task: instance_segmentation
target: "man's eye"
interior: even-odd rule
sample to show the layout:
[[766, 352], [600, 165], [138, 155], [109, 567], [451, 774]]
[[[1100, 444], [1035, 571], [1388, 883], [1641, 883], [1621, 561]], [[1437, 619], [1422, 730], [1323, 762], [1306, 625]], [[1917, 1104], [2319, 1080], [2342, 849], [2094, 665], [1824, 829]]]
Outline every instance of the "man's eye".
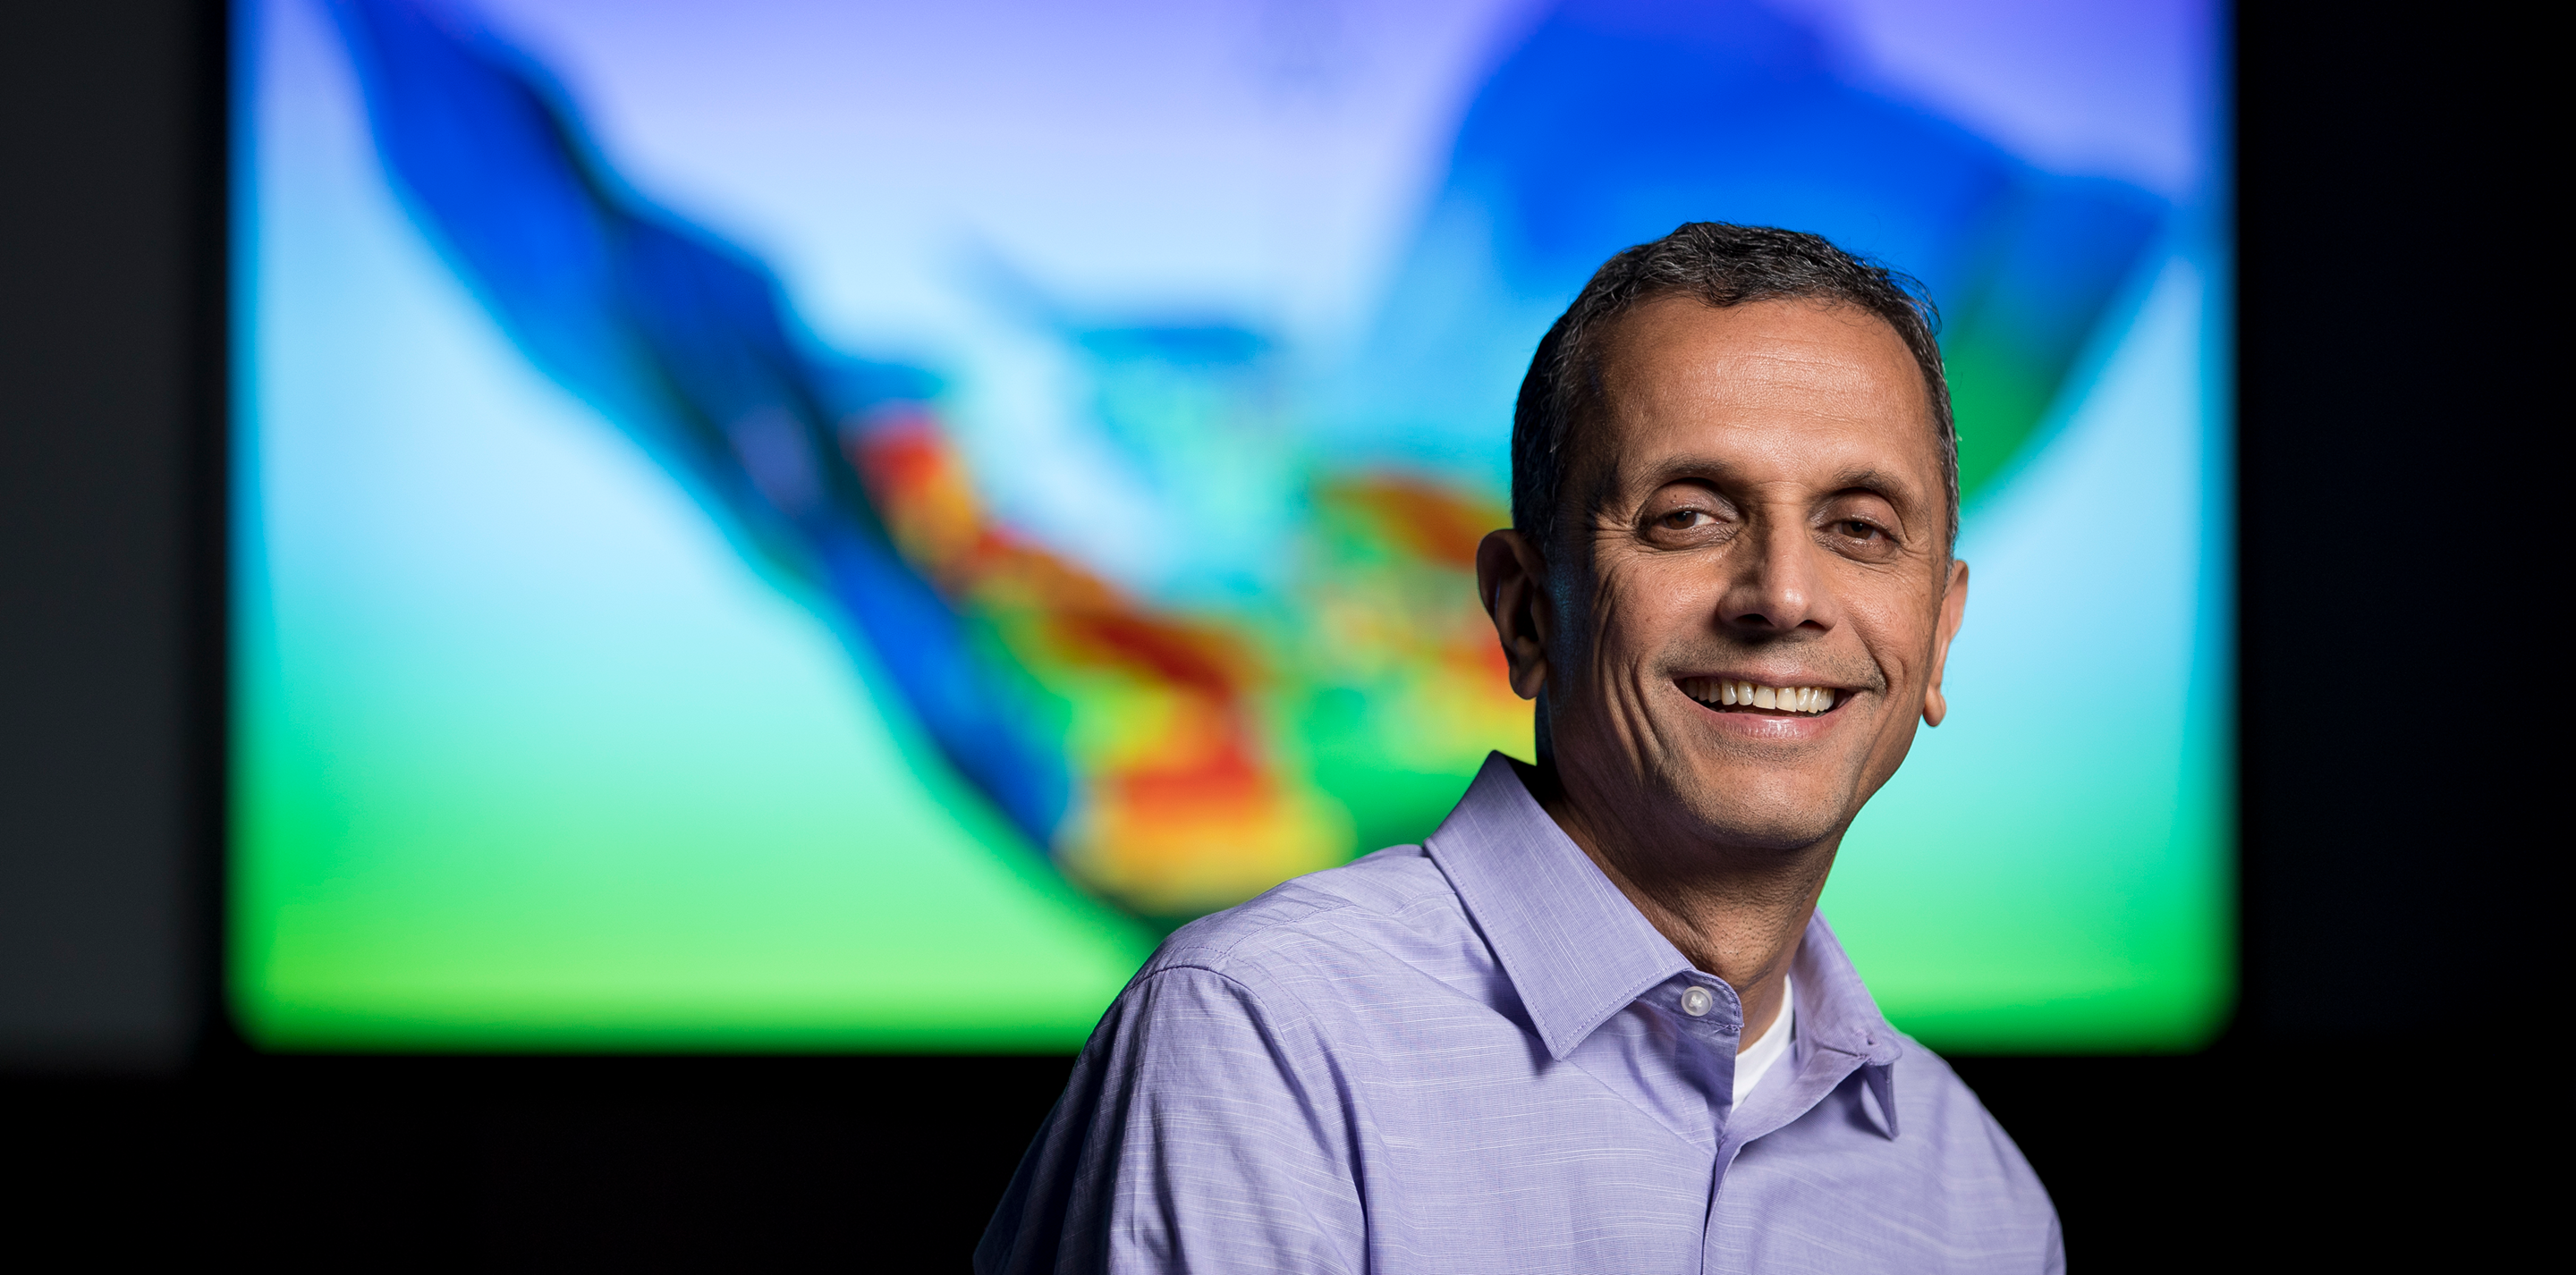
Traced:
[[1867, 539], [1880, 534], [1880, 529], [1870, 523], [1855, 519], [1845, 519], [1838, 524], [1838, 530], [1855, 539]]
[[1659, 525], [1669, 529], [1686, 530], [1710, 520], [1705, 511], [1694, 508], [1684, 508], [1667, 513], [1658, 520]]

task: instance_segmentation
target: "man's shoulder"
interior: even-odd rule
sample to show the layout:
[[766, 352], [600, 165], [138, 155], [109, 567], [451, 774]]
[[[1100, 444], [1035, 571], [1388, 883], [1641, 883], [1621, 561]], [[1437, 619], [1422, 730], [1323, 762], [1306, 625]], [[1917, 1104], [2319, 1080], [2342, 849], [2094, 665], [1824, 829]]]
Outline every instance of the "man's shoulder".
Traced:
[[1918, 1101], [1928, 1108], [1937, 1108], [1947, 1112], [1974, 1112], [1981, 1116], [1986, 1113], [1981, 1100], [1945, 1058], [1909, 1034], [1890, 1029], [1900, 1046], [1894, 1065], [1901, 1112]]
[[1343, 866], [1292, 879], [1241, 905], [1194, 921], [1175, 931], [1146, 964], [1139, 979], [1172, 969], [1200, 969], [1248, 983], [1301, 974], [1332, 975], [1353, 970], [1382, 968], [1391, 960], [1406, 963], [1418, 950], [1449, 951], [1472, 930], [1453, 887], [1421, 845], [1402, 845], [1378, 851]]
[[2021, 1151], [1972, 1088], [1944, 1058], [1908, 1034], [1898, 1032], [1901, 1051], [1895, 1065], [1894, 1093], [1902, 1130], [1900, 1141], [1909, 1141], [1943, 1161], [1945, 1173], [1955, 1176], [1992, 1174], [2002, 1194], [2029, 1197], [2045, 1205], [2046, 1194]]

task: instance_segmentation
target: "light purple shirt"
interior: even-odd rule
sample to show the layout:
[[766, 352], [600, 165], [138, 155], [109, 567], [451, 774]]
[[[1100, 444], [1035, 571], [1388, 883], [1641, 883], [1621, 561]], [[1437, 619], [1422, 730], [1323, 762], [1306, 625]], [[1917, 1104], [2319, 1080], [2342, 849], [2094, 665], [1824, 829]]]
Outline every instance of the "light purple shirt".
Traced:
[[[2061, 1271], [2064, 1262], [2055, 1211], [2025, 1159], [1948, 1066], [1886, 1023], [1822, 918], [1810, 921], [1794, 963], [1795, 1033], [1790, 1052], [1734, 1110], [1731, 1083], [1742, 1008], [1728, 984], [1693, 967], [1556, 826], [1497, 754], [1432, 838], [1299, 879], [1175, 932], [1112, 1005], [1077, 1061], [1067, 1090], [1025, 1157], [976, 1254], [977, 1272], [1244, 1271], [1379, 1273]], [[1695, 986], [1712, 993], [1704, 1015], [1685, 1014], [1682, 995]]]

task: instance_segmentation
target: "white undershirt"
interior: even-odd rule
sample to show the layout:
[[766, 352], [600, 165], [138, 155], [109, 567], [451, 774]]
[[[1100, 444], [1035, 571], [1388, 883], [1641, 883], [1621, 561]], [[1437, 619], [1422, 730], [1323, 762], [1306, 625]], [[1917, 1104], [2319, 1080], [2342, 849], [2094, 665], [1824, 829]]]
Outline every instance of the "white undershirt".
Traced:
[[1761, 1037], [1739, 1051], [1735, 1063], [1733, 1085], [1733, 1105], [1739, 1108], [1769, 1070], [1788, 1052], [1792, 1037], [1795, 1008], [1793, 989], [1788, 978], [1784, 973], [1780, 1011]]

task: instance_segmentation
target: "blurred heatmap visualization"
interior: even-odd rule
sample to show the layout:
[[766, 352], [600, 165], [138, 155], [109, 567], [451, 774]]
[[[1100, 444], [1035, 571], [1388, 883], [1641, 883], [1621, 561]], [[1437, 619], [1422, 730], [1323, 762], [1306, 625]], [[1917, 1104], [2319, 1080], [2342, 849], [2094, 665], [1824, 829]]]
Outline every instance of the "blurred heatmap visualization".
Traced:
[[1536, 338], [1608, 253], [1697, 219], [1807, 228], [1916, 277], [1944, 313], [1975, 588], [1950, 680], [1956, 712], [1855, 826], [1824, 906], [1897, 1022], [1941, 1045], [1988, 1049], [2188, 1048], [2214, 1033], [2232, 999], [2224, 477], [2226, 265], [2214, 11], [2205, 5], [1789, 0], [940, 6], [265, 0], [238, 8], [235, 1004], [255, 1038], [286, 1048], [1069, 1049], [1161, 932], [1277, 883], [1431, 831], [1490, 749], [1530, 756], [1530, 707], [1513, 696], [1472, 582], [1475, 544], [1504, 514], [1511, 400]]

